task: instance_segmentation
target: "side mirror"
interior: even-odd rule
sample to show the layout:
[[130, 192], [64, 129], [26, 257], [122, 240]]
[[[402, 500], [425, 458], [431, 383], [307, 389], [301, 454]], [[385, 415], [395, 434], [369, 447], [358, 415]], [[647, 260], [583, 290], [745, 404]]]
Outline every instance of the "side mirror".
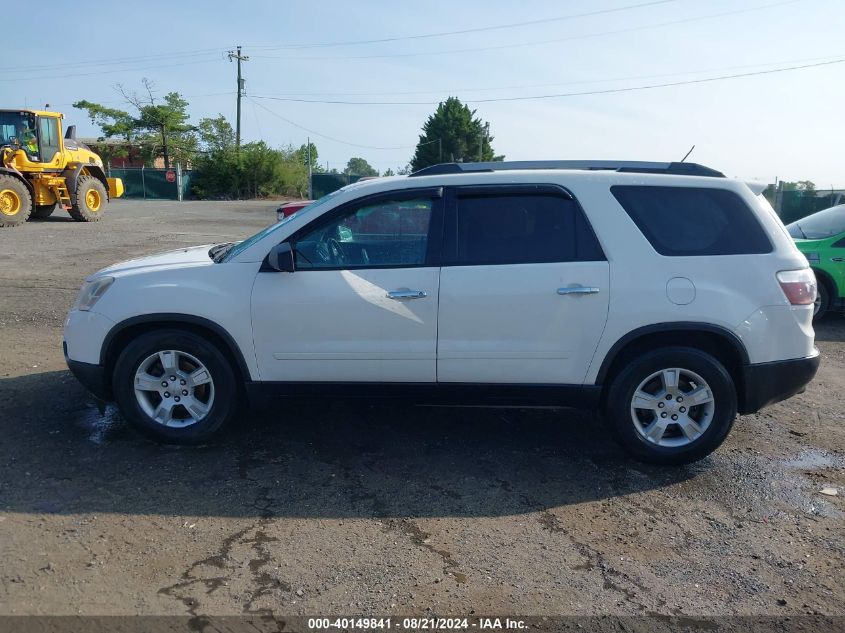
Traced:
[[266, 266], [268, 270], [279, 272], [286, 272], [293, 273], [295, 269], [294, 262], [294, 251], [289, 243], [284, 242], [272, 248], [265, 261]]

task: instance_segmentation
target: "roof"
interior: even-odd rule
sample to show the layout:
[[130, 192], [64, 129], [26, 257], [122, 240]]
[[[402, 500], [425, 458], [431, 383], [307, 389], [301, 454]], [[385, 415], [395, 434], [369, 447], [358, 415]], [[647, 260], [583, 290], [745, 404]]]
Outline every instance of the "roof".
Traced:
[[63, 114], [61, 113], [51, 111], [28, 109], [30, 108], [10, 109], [0, 109], [0, 112], [27, 113], [34, 114], [40, 116], [52, 116], [56, 117], [63, 118]]

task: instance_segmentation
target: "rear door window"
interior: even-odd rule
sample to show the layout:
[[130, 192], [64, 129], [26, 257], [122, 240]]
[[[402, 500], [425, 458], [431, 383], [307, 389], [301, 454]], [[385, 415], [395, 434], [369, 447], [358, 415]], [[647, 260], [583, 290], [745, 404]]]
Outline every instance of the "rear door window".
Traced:
[[448, 233], [447, 254], [447, 265], [498, 265], [603, 260], [604, 256], [594, 235], [574, 200], [558, 195], [545, 194], [499, 193], [475, 195], [464, 195], [458, 189], [453, 230]]
[[610, 188], [612, 193], [656, 251], [664, 256], [701, 256], [770, 253], [772, 246], [764, 230], [748, 205], [735, 193], [725, 189], [682, 187], [630, 186], [617, 185]]

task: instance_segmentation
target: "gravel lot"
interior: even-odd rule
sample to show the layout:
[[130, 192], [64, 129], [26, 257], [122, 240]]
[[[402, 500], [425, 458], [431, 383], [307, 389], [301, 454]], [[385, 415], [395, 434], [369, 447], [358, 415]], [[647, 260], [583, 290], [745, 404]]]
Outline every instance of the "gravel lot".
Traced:
[[[296, 402], [271, 411], [245, 411], [234, 428], [216, 443], [197, 448], [161, 447], [135, 434], [112, 406], [97, 404], [65, 369], [61, 348], [63, 319], [84, 277], [109, 263], [158, 250], [243, 237], [274, 221], [273, 203], [115, 201], [102, 223], [74, 224], [64, 214], [0, 234], [0, 614], [416, 614], [467, 615], [471, 613], [541, 614], [790, 615], [813, 613], [845, 615], [845, 318], [834, 314], [816, 329], [823, 360], [819, 375], [806, 393], [754, 415], [740, 418], [726, 444], [711, 457], [691, 467], [663, 470], [630, 462], [610, 441], [593, 415], [563, 410], [420, 407], [319, 400]], [[820, 495], [823, 487], [837, 487], [840, 496]]]

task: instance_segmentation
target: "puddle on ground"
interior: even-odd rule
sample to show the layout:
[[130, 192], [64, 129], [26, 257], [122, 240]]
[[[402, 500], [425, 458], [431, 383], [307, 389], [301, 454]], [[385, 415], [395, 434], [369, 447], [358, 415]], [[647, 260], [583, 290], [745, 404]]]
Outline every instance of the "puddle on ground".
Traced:
[[88, 433], [87, 440], [98, 445], [107, 444], [117, 432], [125, 426], [125, 421], [122, 417], [116, 405], [95, 400], [84, 407], [80, 412], [78, 423]]
[[803, 471], [812, 470], [821, 470], [833, 468], [845, 468], [845, 457], [839, 455], [816, 449], [804, 450], [799, 454], [786, 459], [780, 460], [784, 467], [793, 470], [799, 470]]

